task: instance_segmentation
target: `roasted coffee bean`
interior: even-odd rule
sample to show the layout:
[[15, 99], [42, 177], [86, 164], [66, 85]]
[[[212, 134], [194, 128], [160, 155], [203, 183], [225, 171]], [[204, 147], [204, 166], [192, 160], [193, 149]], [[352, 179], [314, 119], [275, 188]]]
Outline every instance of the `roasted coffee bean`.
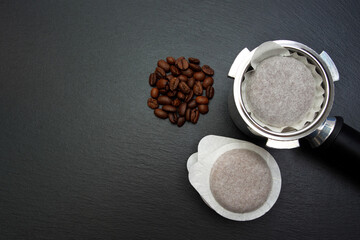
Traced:
[[207, 105], [209, 102], [208, 98], [205, 96], [197, 96], [195, 99], [197, 104], [200, 105]]
[[166, 74], [165, 70], [159, 67], [156, 67], [155, 72], [155, 74], [162, 76], [160, 77], [165, 77], [166, 75]]
[[200, 66], [196, 64], [190, 63], [189, 66], [189, 68], [196, 72], [200, 72], [202, 70]]
[[188, 79], [187, 76], [183, 75], [179, 75], [179, 77], [178, 77], [180, 81], [185, 81], [185, 83]]
[[201, 83], [198, 81], [196, 81], [194, 86], [193, 89], [195, 95], [201, 96], [203, 93], [203, 89]]
[[203, 82], [202, 85], [204, 89], [205, 87], [205, 90], [208, 86], [212, 86], [214, 81], [212, 77], [206, 77]]
[[179, 88], [184, 94], [188, 94], [191, 90], [188, 85], [184, 82], [180, 82], [179, 84]]
[[203, 65], [202, 67], [202, 71], [206, 74], [210, 76], [212, 76], [214, 74], [214, 70], [209, 66], [207, 65]]
[[154, 109], [158, 108], [159, 105], [158, 104], [157, 100], [153, 98], [149, 98], [147, 101], [147, 105], [151, 108]]
[[197, 100], [193, 99], [191, 100], [187, 103], [187, 107], [191, 109], [195, 108], [197, 105], [196, 101]]
[[161, 109], [155, 109], [154, 112], [155, 115], [160, 118], [165, 119], [168, 117], [168, 113], [164, 111]]
[[178, 109], [178, 112], [180, 116], [184, 116], [186, 112], [187, 107], [187, 103], [183, 102], [184, 103], [181, 103]]
[[165, 88], [159, 89], [159, 93], [163, 94], [167, 94], [167, 93], [169, 90], [169, 85], [166, 85]]
[[183, 72], [181, 73], [187, 77], [189, 77], [189, 78], [193, 76], [193, 70], [192, 70], [189, 68], [184, 71], [181, 71]]
[[163, 78], [163, 77], [159, 72], [155, 72], [156, 78], [158, 80]]
[[168, 105], [172, 104], [172, 102], [171, 98], [170, 98], [167, 96], [159, 96], [157, 100], [159, 104], [164, 105]]
[[176, 96], [177, 92], [178, 91], [169, 91], [165, 94], [169, 97], [172, 98], [172, 97]]
[[206, 96], [209, 98], [207, 99], [212, 99], [214, 95], [214, 88], [212, 86], [208, 86], [206, 89]]
[[190, 88], [194, 88], [193, 87], [195, 83], [195, 79], [192, 77], [193, 78], [189, 78], [187, 82], [187, 83]]
[[206, 114], [208, 111], [208, 105], [198, 105], [198, 109], [201, 114]]
[[174, 58], [169, 56], [169, 57], [166, 58], [167, 63], [171, 65], [174, 65], [175, 63], [175, 59]]
[[162, 111], [163, 110], [167, 112], [176, 112], [177, 111], [176, 107], [175, 107], [171, 105], [165, 105], [162, 107]]
[[157, 81], [157, 78], [155, 73], [151, 73], [149, 76], [149, 82], [150, 86], [155, 86]]
[[165, 72], [169, 72], [170, 70], [170, 66], [167, 62], [163, 60], [159, 60], [157, 63], [158, 67], [162, 68]]
[[162, 89], [166, 87], [168, 83], [168, 80], [164, 79], [159, 79], [156, 84], [156, 86], [158, 89]]
[[201, 63], [200, 62], [200, 60], [196, 58], [190, 57], [188, 59], [190, 63], [197, 64]]
[[177, 98], [173, 100], [172, 103], [173, 106], [178, 107], [181, 103], [180, 99]]
[[171, 64], [170, 70], [173, 76], [178, 76], [181, 72], [180, 71], [176, 66], [172, 65]]
[[189, 65], [188, 61], [183, 57], [179, 57], [175, 62], [176, 67], [180, 69], [180, 70], [184, 70], [188, 69]]
[[194, 93], [193, 94], [193, 90], [189, 90], [191, 91], [186, 95], [185, 100], [186, 103], [190, 101], [193, 97]]
[[185, 117], [179, 117], [177, 121], [177, 126], [180, 127], [184, 125], [185, 121]]
[[199, 118], [199, 113], [198, 109], [194, 108], [196, 109], [191, 110], [191, 117], [190, 115], [191, 121], [192, 123], [196, 124]]
[[180, 91], [177, 92], [177, 96], [180, 100], [184, 100], [185, 98], [185, 94]]
[[159, 89], [165, 88], [168, 84], [169, 82], [168, 80], [161, 78], [163, 79], [159, 79], [156, 84], [156, 87]]
[[156, 88], [152, 88], [151, 90], [151, 94], [150, 94], [152, 98], [156, 98], [154, 99], [158, 98], [159, 94], [159, 90]]
[[186, 108], [186, 112], [185, 115], [186, 121], [191, 121], [191, 110], [189, 107], [187, 110]]
[[170, 74], [166, 76], [166, 79], [169, 80], [173, 78], [174, 78], [174, 76]]
[[193, 76], [195, 80], [199, 81], [203, 81], [205, 78], [205, 74], [202, 72], [195, 72]]
[[177, 114], [175, 113], [169, 113], [168, 116], [169, 120], [172, 124], [176, 124], [178, 120]]
[[173, 91], [177, 89], [179, 83], [179, 79], [175, 77], [171, 79], [170, 79], [169, 83], [169, 87], [171, 91]]

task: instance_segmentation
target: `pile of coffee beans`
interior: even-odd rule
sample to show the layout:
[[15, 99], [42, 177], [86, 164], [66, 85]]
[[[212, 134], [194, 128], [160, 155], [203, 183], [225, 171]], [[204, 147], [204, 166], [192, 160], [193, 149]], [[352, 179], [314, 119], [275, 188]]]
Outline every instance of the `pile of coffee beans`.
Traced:
[[197, 124], [199, 118], [199, 114], [206, 114], [209, 110], [208, 106], [209, 100], [213, 98], [214, 94], [214, 90], [213, 86], [214, 80], [212, 77], [214, 74], [214, 70], [207, 65], [200, 66], [200, 59], [190, 57], [187, 61], [183, 56], [176, 59], [172, 57], [167, 57], [166, 60], [160, 60], [157, 62], [157, 66], [154, 72], [149, 75], [149, 83], [152, 88], [150, 93], [151, 97], [148, 99], [147, 103], [150, 108], [155, 110], [154, 111], [155, 116], [164, 119], [168, 118], [170, 122], [180, 127], [187, 121]]

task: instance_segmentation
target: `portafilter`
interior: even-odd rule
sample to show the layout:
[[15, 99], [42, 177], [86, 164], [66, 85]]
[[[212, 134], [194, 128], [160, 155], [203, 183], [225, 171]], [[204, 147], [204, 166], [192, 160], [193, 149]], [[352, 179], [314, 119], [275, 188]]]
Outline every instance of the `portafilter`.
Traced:
[[241, 90], [243, 86], [244, 76], [251, 68], [251, 60], [257, 48], [251, 51], [245, 48], [238, 54], [231, 67], [228, 76], [234, 78], [233, 87], [229, 95], [228, 105], [230, 116], [238, 128], [244, 133], [250, 136], [266, 139], [266, 146], [279, 149], [289, 149], [299, 147], [302, 140], [306, 139], [309, 144], [313, 147], [329, 147], [345, 153], [348, 153], [360, 159], [360, 133], [344, 123], [343, 118], [339, 117], [328, 117], [332, 107], [334, 98], [334, 82], [339, 81], [339, 73], [334, 63], [328, 54], [324, 51], [319, 54], [307, 46], [298, 42], [287, 40], [278, 40], [273, 42], [288, 50], [291, 53], [297, 53], [298, 55], [306, 57], [307, 61], [316, 67], [316, 72], [321, 76], [322, 80], [321, 86], [324, 90], [321, 108], [312, 121], [306, 123], [303, 128], [291, 131], [279, 132], [265, 127], [260, 124], [252, 116], [244, 102], [244, 97]]

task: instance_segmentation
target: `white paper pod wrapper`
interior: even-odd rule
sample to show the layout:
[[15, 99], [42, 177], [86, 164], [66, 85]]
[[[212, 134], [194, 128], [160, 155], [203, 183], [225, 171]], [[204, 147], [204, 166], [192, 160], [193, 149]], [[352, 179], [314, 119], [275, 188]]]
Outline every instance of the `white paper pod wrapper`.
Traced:
[[[241, 91], [244, 104], [246, 109], [252, 118], [261, 126], [276, 132], [284, 132], [296, 130], [299, 130], [305, 127], [308, 122], [312, 122], [315, 118], [317, 113], [321, 110], [321, 106], [324, 100], [324, 90], [321, 85], [322, 83], [322, 78], [316, 71], [315, 65], [309, 63], [306, 57], [300, 56], [296, 53], [291, 53], [285, 48], [273, 42], [265, 42], [256, 49], [252, 59], [251, 60], [251, 66], [255, 69], [245, 73]], [[289, 113], [294, 110], [293, 108], [289, 109], [281, 108], [281, 99], [278, 101], [271, 101], [271, 104], [274, 103], [278, 105], [282, 112], [286, 112], [283, 116], [269, 107], [262, 105], [260, 100], [266, 101], [263, 96], [269, 93], [269, 88], [260, 89], [262, 86], [251, 86], [251, 80], [260, 64], [265, 60], [276, 56], [295, 59], [300, 62], [306, 67], [309, 71], [307, 74], [311, 77], [312, 76], [314, 81], [307, 84], [311, 84], [310, 88], [313, 93], [307, 91], [308, 97], [303, 97], [303, 99], [294, 97], [293, 101], [298, 101], [297, 106], [301, 106], [298, 111], [294, 111], [299, 114], [299, 116]], [[256, 103], [251, 103], [249, 91], [253, 91], [253, 94], [257, 99]], [[296, 90], [292, 93], [290, 89], [289, 96], [293, 95], [296, 96]], [[283, 100], [283, 105], [286, 106], [287, 102]], [[275, 99], [277, 93], [273, 93]], [[256, 87], [259, 89], [257, 90], [252, 90]], [[254, 91], [258, 91], [255, 95]], [[300, 105], [305, 102], [307, 104]], [[255, 104], [259, 104], [259, 106], [255, 106]], [[274, 114], [274, 116], [270, 116], [270, 114]], [[261, 113], [261, 108], [264, 109]], [[302, 72], [300, 75], [306, 73]]]
[[[280, 193], [281, 187], [281, 176], [279, 168], [273, 157], [264, 149], [248, 142], [219, 136], [210, 135], [203, 138], [200, 142], [198, 148], [199, 152], [191, 155], [187, 162], [187, 166], [189, 173], [189, 180], [192, 185], [198, 192], [206, 204], [222, 216], [231, 220], [242, 221], [253, 220], [263, 215], [270, 210], [275, 203]], [[222, 154], [235, 149], [244, 149], [252, 151], [258, 154], [265, 162], [270, 171], [271, 177], [271, 188], [266, 200], [262, 205], [252, 211], [241, 213], [231, 211], [225, 208], [219, 203], [218, 203], [213, 194], [210, 187], [210, 183], [211, 173], [214, 165]]]

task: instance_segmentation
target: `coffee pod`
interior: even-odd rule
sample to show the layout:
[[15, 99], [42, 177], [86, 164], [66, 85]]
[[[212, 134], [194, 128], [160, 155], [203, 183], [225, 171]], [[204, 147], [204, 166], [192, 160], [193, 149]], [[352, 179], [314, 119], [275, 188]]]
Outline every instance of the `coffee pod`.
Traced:
[[189, 173], [189, 180], [192, 185], [198, 192], [206, 204], [220, 215], [231, 220], [242, 221], [253, 220], [263, 215], [270, 210], [275, 203], [279, 195], [281, 187], [281, 177], [279, 168], [273, 157], [264, 149], [248, 142], [234, 139], [210, 135], [203, 138], [200, 142], [198, 148], [198, 153], [194, 153], [188, 160], [187, 166]]
[[257, 48], [251, 60], [251, 68], [245, 73], [242, 89], [243, 102], [248, 113], [258, 124], [265, 128], [279, 133], [299, 130], [304, 128], [307, 124], [313, 121], [321, 109], [322, 104], [324, 100], [324, 90], [322, 86], [322, 78], [316, 70], [316, 66], [307, 60], [307, 58], [285, 48], [274, 42], [265, 42]]

